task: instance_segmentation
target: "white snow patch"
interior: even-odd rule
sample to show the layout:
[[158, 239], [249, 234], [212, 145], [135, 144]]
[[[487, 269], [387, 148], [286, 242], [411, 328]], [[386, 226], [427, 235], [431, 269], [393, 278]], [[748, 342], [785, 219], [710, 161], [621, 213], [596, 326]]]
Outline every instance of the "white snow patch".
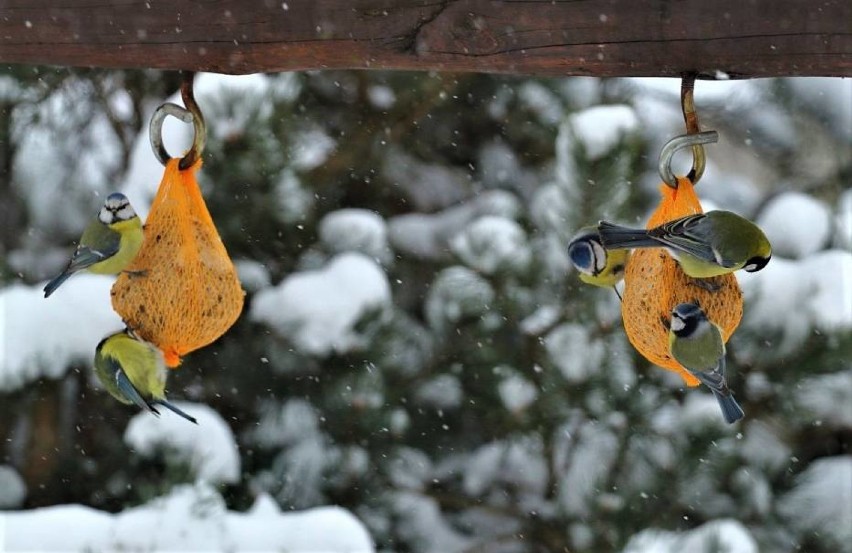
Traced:
[[117, 314], [111, 309], [110, 290], [114, 278], [100, 275], [79, 274], [72, 277], [48, 299], [43, 298], [43, 283], [34, 286], [14, 285], [0, 290], [0, 383], [0, 390], [13, 391], [43, 377], [56, 379], [61, 377], [73, 362], [90, 364], [97, 344], [102, 338], [124, 326]]
[[168, 458], [173, 458], [190, 466], [199, 480], [212, 483], [238, 483], [240, 476], [240, 457], [234, 436], [229, 426], [219, 414], [206, 405], [176, 401], [175, 405], [197, 419], [198, 424], [193, 424], [163, 408], [163, 416], [157, 417], [145, 412], [140, 412], [131, 419], [125, 431], [124, 438], [126, 444], [142, 456], [149, 457], [163, 451]]
[[798, 383], [799, 390], [794, 396], [797, 404], [803, 409], [809, 413], [809, 418], [832, 427], [852, 429], [852, 371], [847, 370], [840, 372], [816, 376], [809, 378]]
[[551, 90], [538, 82], [532, 81], [526, 81], [521, 86], [517, 93], [520, 103], [534, 113], [543, 124], [554, 126], [563, 118], [563, 107], [560, 98]]
[[415, 397], [419, 403], [426, 404], [439, 409], [450, 409], [459, 407], [463, 398], [463, 390], [460, 381], [456, 376], [448, 374], [443, 374], [435, 377], [419, 386], [415, 393]]
[[287, 224], [292, 224], [305, 219], [312, 214], [316, 203], [316, 196], [303, 185], [297, 174], [291, 168], [286, 168], [280, 174], [274, 186], [274, 200], [277, 208], [276, 215], [281, 222]]
[[382, 164], [380, 175], [382, 180], [391, 186], [398, 187], [409, 200], [416, 211], [427, 212], [442, 209], [465, 200], [471, 192], [471, 173], [467, 170], [438, 163], [426, 163], [396, 147], [389, 147]]
[[398, 531], [401, 537], [414, 545], [414, 550], [426, 553], [460, 553], [468, 549], [472, 543], [471, 539], [465, 537], [448, 524], [435, 500], [414, 492], [395, 492], [391, 498], [391, 508], [398, 519]]
[[[831, 212], [824, 203], [808, 195], [798, 192], [786, 192], [772, 199], [764, 208], [757, 219], [757, 223], [768, 237], [772, 246], [773, 254], [796, 259], [803, 258], [820, 250], [828, 243], [831, 231]], [[795, 226], [790, 224], [795, 220]]]
[[[5, 465], [0, 465], [0, 509], [10, 509], [19, 507], [25, 500], [27, 493], [26, 485], [20, 475], [11, 466]], [[0, 544], [4, 543], [0, 540]]]
[[568, 466], [558, 481], [558, 502], [567, 514], [579, 517], [589, 516], [591, 507], [590, 502], [599, 495], [601, 484], [610, 471], [618, 446], [618, 438], [601, 423], [591, 422], [582, 427], [574, 443], [567, 444]]
[[412, 213], [391, 218], [389, 224], [389, 237], [394, 250], [426, 260], [442, 260], [448, 257], [450, 240], [472, 221], [480, 216], [491, 215], [513, 218], [518, 216], [521, 211], [520, 203], [513, 194], [500, 190], [485, 191], [469, 201], [434, 214]]
[[451, 240], [450, 245], [451, 249], [464, 263], [480, 272], [490, 275], [498, 272], [523, 270], [530, 262], [531, 255], [523, 229], [514, 220], [496, 216], [484, 216], [474, 221], [460, 234]]
[[677, 425], [690, 428], [705, 428], [709, 426], [715, 426], [723, 428], [729, 427], [722, 416], [718, 402], [709, 389], [703, 385], [699, 387], [690, 389], [687, 395], [678, 418]]
[[562, 307], [554, 305], [543, 305], [538, 308], [531, 314], [524, 318], [519, 325], [522, 332], [533, 337], [541, 334], [552, 326], [558, 321], [562, 314]]
[[411, 490], [422, 490], [432, 476], [432, 463], [428, 456], [420, 450], [409, 447], [398, 447], [390, 460], [388, 470], [388, 477], [396, 488]]
[[729, 519], [718, 519], [704, 524], [692, 530], [685, 532], [675, 532], [657, 529], [647, 529], [632, 537], [622, 553], [670, 553], [720, 551], [727, 553], [758, 553], [759, 549], [756, 541], [745, 526], [737, 520]]
[[391, 87], [383, 85], [372, 85], [367, 90], [368, 99], [371, 105], [376, 108], [382, 110], [386, 110], [392, 107], [396, 102], [396, 95]]
[[773, 258], [763, 270], [755, 273], [737, 272], [749, 308], [744, 316], [744, 324], [756, 332], [775, 330], [783, 334], [780, 352], [790, 352], [803, 343], [813, 328], [825, 332], [842, 332], [852, 330], [852, 288], [848, 284], [852, 279], [852, 252], [838, 250], [826, 250], [809, 256], [799, 261], [790, 261], [780, 258]]
[[428, 291], [424, 307], [426, 319], [431, 327], [438, 330], [454, 327], [456, 322], [464, 318], [479, 316], [486, 312], [494, 299], [495, 293], [489, 282], [475, 272], [465, 267], [459, 266], [454, 266], [442, 270], [436, 277]]
[[366, 338], [354, 327], [364, 316], [372, 312], [385, 312], [391, 304], [390, 288], [386, 275], [374, 261], [358, 253], [344, 253], [333, 258], [324, 269], [296, 273], [284, 279], [278, 286], [261, 291], [254, 298], [249, 315], [252, 321], [264, 323], [292, 341], [297, 348], [307, 353], [320, 356], [327, 355], [333, 351], [346, 352], [363, 346]]
[[846, 190], [839, 198], [835, 220], [836, 232], [834, 242], [837, 248], [852, 251], [852, 190]]
[[67, 505], [34, 509], [25, 511], [0, 513], [0, 528], [6, 527], [5, 546], [10, 551], [161, 551], [215, 551], [244, 552], [269, 551], [366, 553], [374, 551], [372, 541], [363, 525], [349, 512], [337, 507], [322, 507], [295, 513], [283, 513], [264, 496], [260, 496], [251, 510], [244, 513], [228, 511], [222, 498], [212, 487], [205, 485], [178, 485], [168, 495], [114, 515], [79, 505]]
[[773, 428], [764, 421], [758, 419], [746, 422], [745, 437], [740, 443], [739, 450], [742, 456], [748, 460], [749, 464], [769, 472], [776, 472], [787, 466], [792, 453], [791, 448], [782, 440], [783, 431]]
[[638, 119], [632, 107], [625, 105], [606, 105], [593, 107], [570, 116], [571, 126], [576, 137], [584, 145], [587, 156], [592, 160], [601, 158], [614, 148], [624, 136], [635, 131], [638, 126]]
[[780, 500], [779, 511], [793, 527], [803, 531], [816, 531], [825, 536], [832, 538], [836, 545], [844, 548], [852, 542], [852, 464], [852, 454], [817, 459], [798, 477], [796, 486]]
[[251, 293], [270, 286], [270, 277], [268, 269], [260, 262], [249, 259], [236, 259], [234, 263], [241, 285]]
[[250, 432], [253, 442], [262, 447], [271, 448], [279, 448], [291, 445], [314, 435], [319, 432], [319, 420], [315, 408], [306, 400], [294, 398], [286, 401], [283, 406], [271, 402], [263, 405], [260, 418], [256, 428]]
[[573, 323], [565, 323], [552, 330], [545, 338], [544, 344], [548, 355], [567, 381], [577, 383], [586, 380], [591, 373], [599, 370], [604, 360], [605, 350], [603, 342], [597, 339], [593, 339], [589, 329], [581, 324]]
[[504, 406], [511, 412], [520, 412], [524, 410], [535, 401], [538, 396], [538, 390], [536, 386], [527, 379], [520, 375], [513, 372], [501, 381], [498, 386], [498, 392]]
[[392, 253], [389, 248], [387, 240], [387, 227], [383, 218], [375, 212], [364, 209], [349, 208], [331, 212], [324, 216], [319, 224], [319, 238], [330, 252], [335, 253], [350, 251], [359, 252], [384, 264], [392, 260]]
[[301, 171], [307, 171], [316, 168], [323, 164], [337, 147], [337, 142], [321, 128], [318, 127], [313, 129], [299, 132], [292, 137], [292, 144], [290, 150], [292, 168]]

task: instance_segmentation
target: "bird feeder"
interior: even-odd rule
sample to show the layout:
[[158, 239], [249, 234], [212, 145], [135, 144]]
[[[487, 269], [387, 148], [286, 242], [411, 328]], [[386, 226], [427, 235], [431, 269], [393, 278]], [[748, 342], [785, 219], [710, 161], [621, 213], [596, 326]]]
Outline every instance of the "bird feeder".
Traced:
[[[196, 178], [201, 162], [200, 155], [204, 140], [204, 121], [193, 97], [191, 76], [182, 87], [183, 99], [189, 111], [173, 104], [164, 104], [153, 116], [151, 126], [152, 146], [166, 169], [144, 227], [144, 241], [141, 249], [129, 268], [119, 276], [111, 291], [113, 308], [139, 337], [159, 347], [163, 351], [167, 366], [177, 367], [183, 355], [210, 344], [225, 333], [235, 322], [242, 310], [244, 295], [234, 266], [217, 231], [200, 191]], [[195, 138], [192, 150], [181, 159], [170, 159], [162, 144], [160, 130], [165, 115], [174, 115], [186, 122], [192, 121], [195, 127]]]

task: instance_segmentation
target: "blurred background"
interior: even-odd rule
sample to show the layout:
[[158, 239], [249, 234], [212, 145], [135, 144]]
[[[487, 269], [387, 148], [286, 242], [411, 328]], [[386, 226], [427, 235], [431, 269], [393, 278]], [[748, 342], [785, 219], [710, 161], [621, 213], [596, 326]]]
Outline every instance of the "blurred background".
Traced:
[[[551, 79], [406, 72], [316, 72], [238, 77], [199, 75], [195, 91], [210, 133], [199, 178], [206, 201], [247, 293], [244, 314], [225, 337], [187, 357], [168, 382], [169, 398], [209, 406], [199, 431], [167, 413], [160, 420], [118, 403], [99, 387], [90, 365], [98, 340], [122, 326], [109, 304], [110, 278], [76, 275], [48, 300], [41, 298], [44, 281], [62, 270], [82, 230], [110, 192], [123, 191], [144, 217], [163, 173], [146, 140], [149, 115], [179, 88], [180, 75], [151, 71], [98, 71], [12, 66], [0, 74], [0, 509], [15, 510], [74, 503], [113, 513], [150, 502], [183, 484], [202, 482], [231, 511], [245, 511], [260, 497], [272, 498], [282, 512], [338, 504], [360, 519], [381, 552], [685, 551], [700, 543], [711, 551], [852, 551], [852, 81], [837, 78], [696, 82], [696, 104], [703, 128], [720, 131], [719, 144], [707, 146], [708, 168], [696, 190], [707, 208], [729, 209], [759, 222], [774, 245], [773, 260], [762, 272], [740, 277], [746, 298], [744, 321], [728, 346], [729, 382], [747, 415], [740, 424], [726, 426], [709, 389], [686, 389], [678, 376], [649, 364], [630, 347], [621, 325], [619, 300], [612, 291], [582, 285], [567, 260], [566, 243], [578, 228], [603, 218], [641, 226], [658, 200], [657, 156], [664, 141], [683, 132], [677, 79]], [[176, 154], [189, 145], [191, 128], [169, 119], [165, 144]], [[683, 153], [675, 166], [685, 174], [691, 157]]]

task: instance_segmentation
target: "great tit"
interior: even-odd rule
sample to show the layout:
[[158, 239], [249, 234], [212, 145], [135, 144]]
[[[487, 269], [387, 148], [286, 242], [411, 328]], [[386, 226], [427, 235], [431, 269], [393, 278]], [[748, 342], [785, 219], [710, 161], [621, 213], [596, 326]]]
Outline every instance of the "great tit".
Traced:
[[692, 374], [711, 389], [718, 401], [725, 421], [730, 425], [744, 417], [744, 413], [729, 389], [725, 377], [725, 348], [720, 329], [707, 318], [703, 310], [695, 303], [680, 303], [673, 309], [670, 323], [669, 342], [671, 355]]
[[602, 221], [597, 225], [601, 241], [609, 251], [627, 248], [665, 247], [679, 263], [685, 274], [695, 278], [707, 278], [726, 274], [741, 269], [752, 273], [764, 268], [771, 258], [771, 245], [762, 230], [749, 220], [729, 211], [711, 211], [705, 214], [690, 215], [663, 224], [651, 229], [637, 229], [625, 227]]

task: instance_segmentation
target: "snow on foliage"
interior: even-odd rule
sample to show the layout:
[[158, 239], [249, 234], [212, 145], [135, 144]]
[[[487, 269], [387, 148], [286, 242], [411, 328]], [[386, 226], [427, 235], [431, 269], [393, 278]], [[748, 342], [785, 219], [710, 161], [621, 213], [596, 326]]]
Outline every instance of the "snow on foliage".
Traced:
[[235, 259], [234, 263], [240, 283], [244, 289], [253, 292], [269, 287], [271, 285], [269, 272], [267, 268], [259, 262], [248, 259]]
[[531, 382], [512, 369], [506, 368], [502, 368], [501, 372], [505, 375], [498, 386], [498, 392], [504, 407], [511, 412], [515, 413], [524, 411], [528, 407], [535, 401], [538, 396], [538, 388]]
[[205, 405], [176, 401], [175, 405], [197, 419], [198, 424], [192, 424], [168, 410], [163, 408], [159, 417], [146, 412], [140, 412], [131, 419], [124, 434], [124, 440], [129, 447], [144, 457], [150, 457], [162, 452], [169, 460], [188, 465], [198, 480], [215, 484], [222, 483], [234, 484], [240, 480], [241, 466], [238, 448], [231, 429], [220, 415], [209, 407]]
[[819, 252], [797, 261], [789, 261], [782, 258], [775, 258], [762, 270], [756, 273], [737, 272], [748, 306], [744, 318], [744, 325], [755, 331], [778, 331], [782, 337], [779, 346], [780, 353], [789, 352], [800, 346], [813, 329], [825, 332], [842, 332], [852, 330], [852, 288], [848, 284], [852, 279], [852, 252], [837, 250], [827, 250]]
[[558, 484], [558, 503], [566, 513], [582, 518], [593, 510], [592, 501], [598, 496], [611, 469], [618, 446], [618, 440], [614, 433], [601, 422], [593, 421], [583, 425], [575, 436], [565, 435], [561, 441], [561, 457], [570, 459], [566, 470], [557, 472]]
[[432, 211], [446, 208], [467, 198], [471, 189], [471, 179], [468, 171], [436, 163], [425, 163], [394, 146], [389, 148], [382, 162], [381, 175], [385, 181], [399, 187], [409, 199], [417, 211]]
[[313, 213], [317, 198], [305, 186], [301, 181], [295, 171], [289, 168], [282, 170], [275, 184], [274, 197], [276, 208], [275, 217], [285, 224], [292, 224], [305, 219]]
[[578, 141], [582, 144], [589, 159], [594, 160], [601, 158], [618, 145], [619, 141], [625, 136], [635, 131], [638, 126], [638, 120], [632, 107], [625, 105], [608, 105], [588, 108], [569, 117], [571, 128]]
[[524, 270], [530, 261], [530, 253], [524, 231], [515, 221], [503, 217], [493, 216], [483, 216], [473, 222], [461, 233], [451, 240], [450, 245], [451, 249], [465, 264], [482, 273], [489, 275], [504, 271], [512, 272]]
[[449, 257], [449, 242], [472, 221], [480, 216], [491, 215], [515, 219], [521, 211], [520, 201], [512, 194], [501, 190], [485, 191], [467, 201], [434, 214], [412, 213], [391, 218], [389, 224], [389, 235], [390, 241], [395, 250], [419, 258], [429, 260], [443, 260]]
[[0, 465], [0, 509], [10, 509], [19, 507], [25, 500], [27, 493], [27, 488], [22, 478], [15, 469], [7, 465]]
[[842, 193], [838, 202], [837, 213], [835, 217], [836, 232], [835, 237], [835, 245], [837, 248], [852, 251], [852, 190], [848, 190]]
[[432, 328], [442, 331], [453, 326], [463, 319], [477, 317], [485, 313], [494, 300], [494, 291], [489, 282], [475, 272], [465, 267], [459, 266], [453, 266], [443, 270], [437, 275], [430, 288], [426, 299], [424, 308], [426, 319]]
[[383, 218], [374, 212], [364, 209], [348, 208], [330, 212], [321, 219], [319, 225], [319, 237], [326, 249], [333, 253], [340, 253], [348, 251], [358, 252], [374, 259], [379, 263], [386, 264], [392, 260], [392, 253], [389, 248], [387, 240], [387, 227]]
[[799, 389], [795, 397], [796, 402], [805, 412], [808, 419], [833, 428], [852, 429], [852, 372], [848, 368], [844, 371], [838, 366], [839, 372], [810, 377], [801, 381], [798, 385]]
[[[798, 192], [786, 192], [774, 198], [764, 207], [756, 221], [767, 236], [772, 246], [773, 254], [795, 259], [799, 259], [815, 253], [823, 248], [827, 243], [831, 233], [831, 212], [825, 204], [811, 196]], [[791, 232], [790, 221], [795, 221], [795, 232]]]
[[674, 532], [656, 529], [647, 529], [634, 536], [624, 549], [622, 553], [670, 553], [723, 551], [727, 553], [759, 553], [758, 544], [748, 530], [740, 521], [729, 519], [720, 519], [708, 522], [692, 530], [685, 532]]
[[802, 531], [815, 531], [829, 538], [837, 548], [845, 548], [852, 544], [852, 470], [852, 454], [818, 459], [796, 478], [796, 486], [781, 499], [779, 509], [790, 525]]
[[367, 553], [375, 550], [363, 524], [348, 512], [338, 507], [323, 507], [301, 512], [282, 513], [267, 496], [259, 496], [253, 508], [245, 513], [229, 511], [219, 493], [209, 485], [178, 485], [169, 494], [137, 507], [132, 507], [114, 515], [79, 505], [68, 505], [39, 508], [25, 511], [0, 513], [0, 528], [5, 528], [5, 547], [12, 551], [34, 550], [79, 552], [94, 551], [226, 551], [232, 552], [281, 551]]
[[544, 345], [551, 360], [560, 371], [565, 379], [573, 383], [581, 382], [587, 379], [589, 374], [597, 370], [603, 362], [606, 353], [604, 345], [600, 340], [592, 338], [590, 329], [583, 325], [575, 323], [564, 323], [551, 331], [545, 338]]
[[253, 321], [265, 324], [293, 342], [298, 349], [306, 353], [319, 356], [327, 355], [334, 351], [343, 353], [361, 347], [365, 338], [356, 326], [365, 316], [383, 313], [389, 306], [391, 299], [390, 288], [386, 275], [373, 260], [356, 253], [344, 253], [333, 258], [324, 269], [294, 273], [283, 280], [278, 286], [260, 291], [253, 300], [249, 316]]
[[464, 536], [447, 523], [437, 503], [434, 499], [409, 491], [400, 491], [392, 494], [391, 503], [391, 509], [398, 519], [399, 529], [399, 534], [415, 546], [414, 550], [426, 553], [460, 553], [469, 549], [472, 541]]
[[316, 434], [319, 430], [319, 421], [315, 408], [306, 400], [294, 398], [279, 406], [268, 403], [264, 404], [259, 422], [250, 434], [253, 442], [265, 448], [284, 447]]
[[114, 279], [110, 277], [86, 274], [72, 276], [49, 300], [43, 297], [43, 283], [33, 286], [13, 285], [0, 290], [0, 390], [13, 391], [43, 377], [55, 379], [61, 377], [75, 362], [90, 366], [98, 342], [105, 336], [122, 328], [122, 321], [110, 308], [110, 288]]

